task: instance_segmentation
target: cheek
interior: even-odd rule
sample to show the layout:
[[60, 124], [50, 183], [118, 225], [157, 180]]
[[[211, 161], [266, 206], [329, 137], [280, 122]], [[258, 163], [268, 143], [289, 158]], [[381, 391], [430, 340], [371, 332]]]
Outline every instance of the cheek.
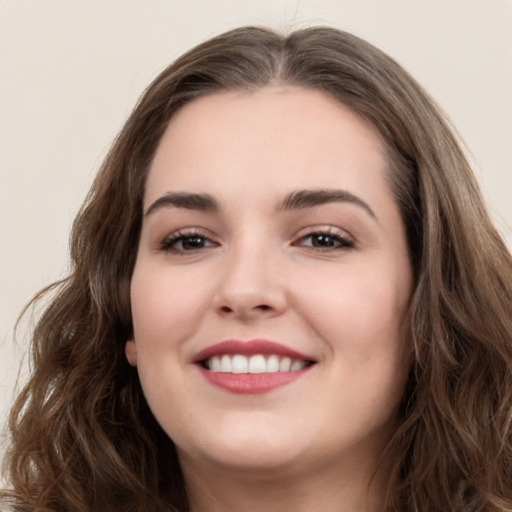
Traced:
[[[391, 428], [390, 423], [403, 395], [409, 367], [404, 349], [404, 337], [403, 326], [407, 311], [409, 287], [407, 281], [403, 284], [391, 267], [385, 268], [377, 262], [373, 265], [344, 267], [327, 273], [316, 271], [314, 275], [304, 275], [304, 281], [312, 285], [302, 288], [296, 304], [301, 307], [299, 314], [321, 346], [326, 347], [325, 359], [328, 376], [321, 395], [327, 398], [328, 407], [319, 410], [315, 422], [318, 428], [323, 430], [328, 445], [351, 431], [355, 439], [364, 439], [373, 432]], [[342, 425], [346, 428], [339, 430], [338, 425]], [[333, 426], [329, 430], [326, 425]]]
[[157, 419], [171, 436], [176, 417], [183, 419], [186, 408], [182, 402], [184, 394], [184, 383], [181, 379], [181, 371], [186, 362], [186, 357], [183, 347], [183, 341], [193, 337], [208, 302], [205, 287], [194, 286], [195, 280], [190, 276], [184, 277], [184, 272], [173, 272], [162, 266], [139, 263], [134, 270], [131, 286], [131, 301], [137, 359], [137, 369], [146, 400]]
[[191, 336], [198, 324], [198, 320], [203, 314], [209, 303], [210, 294], [205, 284], [200, 284], [204, 280], [180, 271], [173, 271], [153, 265], [146, 265], [140, 264], [134, 271], [131, 287], [131, 301], [135, 338], [139, 349], [165, 349]]
[[357, 268], [349, 267], [324, 274], [316, 272], [309, 282], [315, 285], [302, 288], [300, 298], [297, 302], [300, 306], [302, 315], [321, 339], [326, 340], [335, 357], [340, 357], [362, 368], [371, 360], [388, 358], [390, 365], [402, 350], [403, 342], [403, 325], [407, 310], [409, 291], [409, 284], [401, 278], [394, 268], [383, 268], [376, 265]]

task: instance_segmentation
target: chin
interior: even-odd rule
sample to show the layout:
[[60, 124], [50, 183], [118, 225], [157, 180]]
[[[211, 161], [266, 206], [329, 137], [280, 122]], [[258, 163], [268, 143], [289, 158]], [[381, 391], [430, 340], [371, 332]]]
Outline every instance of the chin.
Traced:
[[254, 429], [257, 425], [253, 423], [250, 429], [230, 429], [229, 435], [223, 435], [219, 432], [212, 438], [203, 438], [200, 445], [188, 446], [183, 449], [179, 449], [180, 457], [192, 460], [207, 462], [209, 466], [238, 471], [257, 472], [262, 470], [269, 471], [273, 474], [289, 470], [303, 463], [305, 452], [305, 445], [291, 442], [294, 438], [301, 439], [282, 430], [271, 432], [268, 428]]
[[289, 476], [300, 471], [304, 464], [304, 459], [297, 454], [291, 453], [282, 447], [279, 452], [265, 447], [262, 448], [254, 447], [254, 442], [252, 447], [243, 448], [239, 447], [219, 453], [209, 453], [204, 455], [208, 458], [208, 466], [227, 472], [233, 472], [239, 475], [245, 474], [253, 478], [259, 477], [264, 480], [270, 476], [273, 480], [280, 475], [284, 475]]

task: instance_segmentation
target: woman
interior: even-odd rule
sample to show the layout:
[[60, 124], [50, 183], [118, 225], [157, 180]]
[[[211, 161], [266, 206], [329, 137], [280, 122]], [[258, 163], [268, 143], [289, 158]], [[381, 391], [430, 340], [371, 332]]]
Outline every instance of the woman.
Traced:
[[265, 29], [243, 28], [219, 36], [193, 49], [164, 71], [147, 90], [115, 142], [74, 225], [72, 239], [73, 274], [53, 289], [54, 297], [35, 328], [33, 344], [33, 376], [15, 404], [10, 421], [12, 448], [7, 461], [11, 486], [4, 499], [15, 510], [127, 511], [313, 510], [332, 511], [504, 511], [512, 508], [510, 415], [512, 346], [512, 261], [485, 210], [472, 173], [446, 121], [419, 85], [391, 59], [361, 39], [329, 28], [306, 29], [284, 37]]

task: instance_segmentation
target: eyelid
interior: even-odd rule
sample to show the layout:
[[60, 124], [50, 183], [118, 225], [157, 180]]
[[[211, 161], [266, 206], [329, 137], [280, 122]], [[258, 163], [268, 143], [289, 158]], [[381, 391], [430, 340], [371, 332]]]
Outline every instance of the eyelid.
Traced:
[[355, 242], [355, 238], [346, 230], [332, 225], [326, 224], [319, 224], [305, 227], [300, 229], [296, 234], [295, 238], [301, 238], [308, 235], [315, 234], [327, 234], [332, 236], [336, 236], [344, 238], [353, 242]]
[[[316, 226], [309, 226], [300, 230], [294, 238], [292, 245], [306, 247], [314, 250], [325, 251], [347, 250], [356, 247], [356, 241], [354, 237], [345, 230], [331, 225], [320, 225]], [[334, 247], [318, 247], [301, 245], [300, 242], [313, 235], [326, 235], [340, 241], [341, 245]]]
[[175, 230], [161, 239], [158, 244], [158, 250], [165, 252], [173, 252], [177, 254], [181, 254], [187, 252], [196, 252], [193, 250], [175, 249], [172, 245], [183, 239], [196, 237], [204, 239], [210, 243], [206, 246], [198, 247], [197, 251], [220, 245], [215, 240], [211, 233], [204, 229], [195, 227], [189, 227], [187, 228], [182, 228]]

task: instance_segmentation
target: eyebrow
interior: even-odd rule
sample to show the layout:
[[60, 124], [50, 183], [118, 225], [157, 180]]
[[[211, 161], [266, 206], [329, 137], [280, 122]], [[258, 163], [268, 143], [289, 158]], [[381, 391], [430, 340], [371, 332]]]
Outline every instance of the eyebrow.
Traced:
[[202, 193], [174, 192], [167, 192], [166, 194], [156, 200], [149, 206], [144, 215], [147, 216], [164, 207], [172, 207], [207, 212], [216, 212], [220, 211], [220, 207], [217, 201], [211, 195]]
[[306, 209], [325, 204], [338, 202], [345, 203], [351, 203], [363, 209], [373, 218], [377, 220], [375, 213], [367, 203], [359, 197], [348, 191], [340, 189], [308, 189], [295, 191], [283, 198], [277, 207], [278, 211], [284, 211]]
[[[363, 209], [373, 218], [377, 221], [377, 217], [369, 205], [359, 197], [348, 191], [340, 189], [307, 189], [295, 191], [285, 196], [278, 204], [277, 211], [281, 211], [300, 210], [335, 202], [353, 204]], [[173, 192], [168, 192], [156, 200], [149, 206], [144, 215], [147, 216], [164, 207], [172, 207], [214, 213], [218, 213], [221, 209], [217, 200], [209, 194], [205, 193]]]

